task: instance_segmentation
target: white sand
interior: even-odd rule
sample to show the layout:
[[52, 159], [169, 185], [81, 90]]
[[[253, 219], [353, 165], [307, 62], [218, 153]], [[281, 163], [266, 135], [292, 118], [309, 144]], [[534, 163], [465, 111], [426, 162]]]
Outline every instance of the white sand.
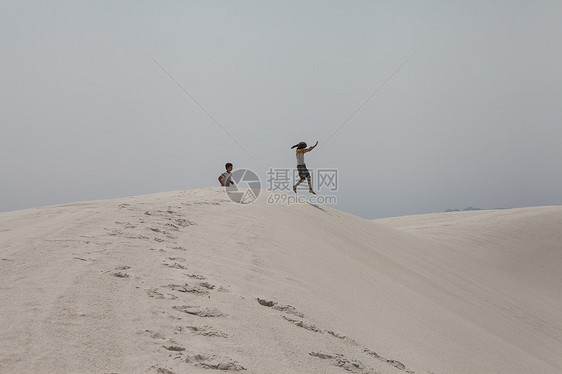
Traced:
[[211, 373], [216, 368], [255, 373], [465, 373], [562, 373], [562, 207], [548, 207], [425, 215], [369, 221], [327, 207], [267, 205], [265, 190], [256, 203], [244, 207], [230, 202], [220, 188], [203, 188], [169, 193], [0, 213], [0, 373]]

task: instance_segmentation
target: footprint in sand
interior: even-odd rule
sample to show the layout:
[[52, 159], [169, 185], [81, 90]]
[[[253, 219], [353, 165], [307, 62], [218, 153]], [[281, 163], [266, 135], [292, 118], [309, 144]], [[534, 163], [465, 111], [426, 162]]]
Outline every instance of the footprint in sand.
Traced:
[[219, 359], [213, 355], [210, 356], [198, 354], [196, 355], [188, 356], [185, 360], [186, 363], [195, 364], [193, 365], [208, 369], [224, 370], [229, 371], [240, 371], [247, 370], [246, 368], [240, 365], [235, 361], [230, 360], [226, 359]]
[[207, 289], [212, 290], [215, 288], [215, 285], [213, 285], [207, 282], [201, 282], [197, 284], [199, 285], [199, 286]]
[[157, 332], [150, 330], [147, 329], [142, 332], [144, 334], [148, 334], [152, 339], [159, 340], [166, 340], [166, 338], [161, 334]]
[[209, 290], [208, 289], [197, 286], [191, 286], [186, 283], [186, 284], [182, 285], [174, 284], [169, 284], [168, 286], [164, 286], [176, 291], [184, 293], [190, 293], [198, 295], [205, 295], [209, 294]]
[[176, 329], [180, 332], [190, 332], [195, 335], [199, 335], [209, 337], [215, 337], [228, 338], [228, 334], [216, 329], [213, 326], [205, 325], [203, 326], [178, 326]]
[[183, 270], [187, 270], [187, 267], [183, 265], [176, 262], [172, 263], [174, 264], [167, 263], [163, 263], [162, 265], [170, 268]]
[[158, 299], [164, 299], [164, 295], [161, 293], [156, 290], [158, 289], [150, 289], [146, 291], [149, 297], [155, 298]]
[[185, 348], [180, 346], [175, 345], [172, 345], [168, 346], [163, 346], [166, 350], [170, 351], [174, 351], [178, 352], [185, 351]]
[[106, 228], [105, 230], [107, 231], [111, 231], [107, 234], [110, 236], [114, 236], [123, 235], [123, 232], [122, 232], [118, 230], [111, 230]]
[[120, 270], [111, 274], [114, 276], [120, 278], [129, 278], [130, 276], [130, 275], [124, 272], [122, 272], [131, 268], [130, 266], [122, 265], [124, 266], [119, 266], [114, 269], [116, 270]]
[[294, 319], [291, 318], [286, 316], [282, 316], [284, 319], [292, 323], [297, 326], [313, 332], [322, 333], [323, 331], [315, 326], [315, 325], [305, 323], [305, 322]]
[[268, 301], [264, 299], [257, 298], [257, 300], [260, 305], [268, 307], [294, 315], [301, 318], [304, 318], [304, 314], [299, 312], [293, 307], [289, 305], [280, 305], [276, 302], [272, 301]]
[[196, 224], [195, 222], [187, 220], [182, 218], [179, 218], [175, 220], [175, 224], [180, 227], [186, 227], [191, 226]]
[[206, 278], [205, 276], [198, 274], [188, 274], [186, 275], [190, 278], [201, 280], [205, 280]]
[[[307, 323], [301, 320], [299, 320], [285, 316], [281, 316], [286, 320], [290, 322], [299, 327], [315, 332], [328, 334], [336, 338], [346, 341], [351, 344], [356, 346], [360, 345], [356, 341], [344, 335], [339, 334], [333, 331], [321, 329], [312, 324]], [[268, 307], [294, 315], [301, 318], [304, 318], [304, 315], [296, 310], [295, 308], [289, 305], [280, 305], [273, 301], [268, 301], [263, 299], [257, 298], [257, 301], [262, 305]]]
[[400, 370], [404, 371], [409, 374], [414, 374], [414, 372], [410, 370], [407, 370], [405, 365], [398, 361], [397, 360], [387, 359], [379, 355], [375, 352], [366, 348], [363, 351], [369, 355], [374, 357], [381, 361], [386, 363]]
[[165, 311], [161, 311], [154, 311], [152, 312], [155, 317], [159, 318], [163, 317], [177, 321], [181, 321], [183, 319], [180, 317], [178, 317], [169, 313]]
[[[178, 237], [172, 235], [165, 231], [161, 230], [157, 228], [150, 228], [151, 231], [161, 234], [165, 236], [169, 239], [174, 240], [178, 239]], [[164, 239], [158, 238], [153, 239], [158, 241], [160, 241], [158, 240], [164, 241]]]
[[328, 334], [334, 337], [345, 341], [350, 344], [354, 346], [359, 346], [359, 342], [358, 344], [355, 340], [344, 335], [342, 335], [333, 331], [327, 330], [323, 330], [323, 334], [324, 333]]
[[172, 223], [167, 223], [164, 225], [170, 229], [170, 230], [175, 231], [179, 231], [179, 227]]
[[137, 227], [129, 222], [127, 222], [115, 221], [114, 223], [119, 225], [123, 225], [125, 229], [133, 229]]
[[159, 368], [161, 367], [157, 368], [157, 374], [176, 374], [172, 371], [164, 368]]
[[186, 305], [182, 306], [173, 306], [173, 309], [185, 313], [201, 317], [218, 317], [225, 316], [218, 309], [214, 308], [203, 308], [196, 306], [189, 306]]
[[169, 260], [173, 261], [186, 262], [186, 259], [182, 257], [168, 257], [168, 261]]
[[119, 278], [129, 278], [130, 276], [129, 274], [121, 272], [114, 272], [112, 275]]
[[309, 355], [322, 359], [331, 360], [333, 365], [341, 367], [347, 371], [354, 373], [369, 374], [375, 374], [375, 371], [369, 368], [366, 368], [363, 363], [357, 360], [347, 358], [343, 355], [339, 354], [329, 354], [318, 352], [310, 352]]
[[165, 294], [159, 292], [158, 289], [148, 289], [146, 291], [149, 297], [155, 298], [158, 299], [176, 300], [179, 298], [176, 296], [171, 294], [163, 295]]

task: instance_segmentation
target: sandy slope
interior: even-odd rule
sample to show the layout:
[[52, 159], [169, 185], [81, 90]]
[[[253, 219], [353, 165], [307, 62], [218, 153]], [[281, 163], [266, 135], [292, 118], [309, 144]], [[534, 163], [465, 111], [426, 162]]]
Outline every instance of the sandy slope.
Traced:
[[562, 299], [560, 292], [561, 239], [562, 207], [408, 217], [371, 222], [330, 208], [310, 205], [268, 205], [264, 195], [249, 207], [231, 203], [219, 188], [203, 188], [153, 195], [41, 208], [0, 214], [0, 373], [111, 373], [208, 373], [218, 369], [256, 373], [484, 373], [562, 373]]
[[[529, 373], [562, 372], [562, 206], [500, 210], [434, 214], [395, 218], [374, 221], [413, 235], [428, 243], [433, 242], [437, 244], [433, 251], [438, 261], [463, 280], [462, 288], [466, 291], [455, 295], [457, 299], [463, 298], [470, 304], [456, 309], [455, 313], [504, 342], [512, 345], [513, 361], [521, 365], [521, 359], [529, 361], [537, 359], [547, 365], [529, 369]], [[444, 303], [452, 310], [454, 304], [448, 298]]]

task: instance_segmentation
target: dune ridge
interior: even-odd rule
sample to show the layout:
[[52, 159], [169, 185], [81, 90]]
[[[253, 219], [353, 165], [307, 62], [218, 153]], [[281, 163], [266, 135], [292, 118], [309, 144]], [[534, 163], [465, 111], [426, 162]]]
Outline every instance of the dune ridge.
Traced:
[[369, 221], [331, 208], [307, 205], [267, 205], [266, 190], [254, 204], [243, 206], [231, 202], [221, 188], [203, 188], [101, 201], [87, 202], [0, 213], [0, 294], [4, 301], [0, 309], [0, 373], [103, 373], [107, 372], [154, 373], [209, 373], [215, 370], [257, 373], [558, 373], [562, 372], [562, 301], [560, 285], [562, 207], [542, 207], [495, 211], [460, 212]]

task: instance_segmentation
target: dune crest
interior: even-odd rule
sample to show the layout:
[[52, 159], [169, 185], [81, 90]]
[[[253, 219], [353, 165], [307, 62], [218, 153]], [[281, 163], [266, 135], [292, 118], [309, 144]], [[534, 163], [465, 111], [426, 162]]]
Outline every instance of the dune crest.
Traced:
[[266, 190], [254, 204], [242, 206], [231, 202], [221, 188], [203, 188], [150, 195], [38, 208], [0, 214], [0, 319], [0, 373], [101, 373], [105, 372], [208, 373], [216, 370], [253, 373], [562, 373], [562, 299], [560, 295], [562, 255], [562, 207], [543, 207], [495, 211], [462, 212], [368, 221], [325, 206], [320, 209], [311, 205], [268, 205]]

